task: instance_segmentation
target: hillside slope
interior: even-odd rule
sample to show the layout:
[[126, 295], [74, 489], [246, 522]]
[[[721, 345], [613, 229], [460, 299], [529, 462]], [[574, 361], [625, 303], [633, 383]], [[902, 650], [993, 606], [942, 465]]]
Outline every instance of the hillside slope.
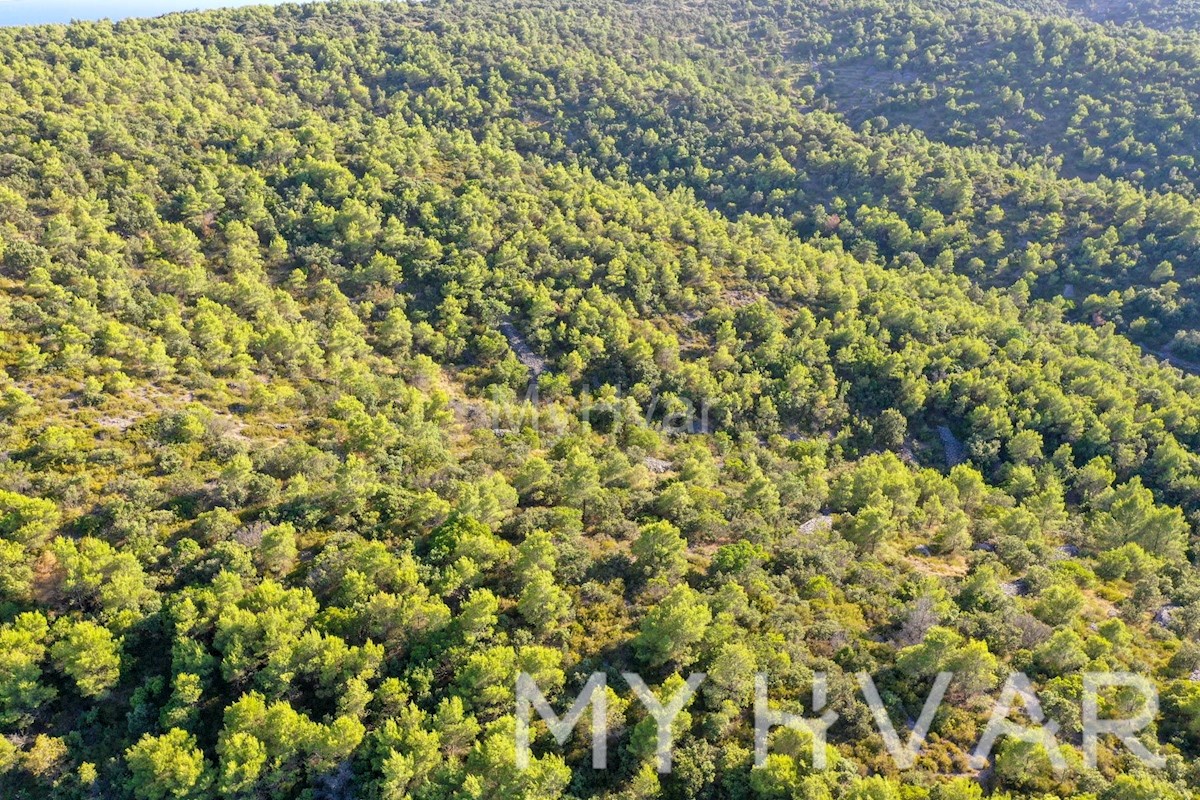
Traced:
[[[1200, 785], [1200, 575], [1195, 566], [1200, 505], [1200, 379], [1149, 358], [1121, 329], [1157, 343], [1190, 325], [1192, 283], [1145, 275], [1147, 258], [1193, 270], [1200, 218], [1188, 197], [1103, 176], [1067, 178], [1051, 160], [1023, 159], [987, 143], [936, 142], [935, 132], [858, 125], [797, 76], [751, 8], [531, 3], [339, 3], [168, 16], [159, 20], [0, 31], [0, 516], [0, 796], [7, 798], [713, 798], [969, 798], [973, 797], [1194, 798]], [[1096, 769], [1081, 762], [1081, 671], [1124, 670], [1151, 676], [1163, 695], [1154, 735], [1167, 767], [1150, 772], [1107, 741]], [[539, 725], [530, 770], [514, 766], [515, 675], [530, 672], [560, 711], [596, 670], [609, 676], [610, 769], [592, 771], [586, 734], [561, 746]], [[1006, 675], [1028, 672], [1069, 753], [1069, 770], [1056, 774], [1042, 749], [1007, 740], [982, 771], [967, 761]], [[812, 771], [803, 735], [777, 733], [768, 766], [753, 770], [753, 673], [768, 672], [773, 702], [806, 707], [816, 671], [830, 675], [831, 770]], [[894, 721], [915, 715], [939, 670], [958, 674], [914, 770], [891, 763], [854, 674], [872, 673]], [[619, 677], [632, 670], [666, 696], [693, 671], [709, 676], [675, 729], [674, 771], [655, 773], [655, 724]], [[1066, 284], [1130, 294], [1096, 308], [1051, 295]]]

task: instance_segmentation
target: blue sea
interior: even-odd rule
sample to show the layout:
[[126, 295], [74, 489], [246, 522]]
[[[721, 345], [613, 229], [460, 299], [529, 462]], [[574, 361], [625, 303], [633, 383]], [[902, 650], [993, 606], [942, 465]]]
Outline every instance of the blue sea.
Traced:
[[155, 16], [176, 11], [207, 9], [264, 4], [277, 4], [283, 0], [45, 0], [0, 0], [0, 26], [6, 26], [51, 23], [63, 23], [75, 20], [121, 19], [131, 17], [142, 17]]

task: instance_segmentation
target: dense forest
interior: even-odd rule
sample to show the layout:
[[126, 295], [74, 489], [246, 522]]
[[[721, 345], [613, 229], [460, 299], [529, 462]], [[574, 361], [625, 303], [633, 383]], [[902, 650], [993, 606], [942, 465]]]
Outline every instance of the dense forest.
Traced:
[[[602, 0], [436, 0], [419, 3], [335, 2], [0, 30], [0, 797], [13, 800], [319, 800], [970, 800], [974, 799], [1183, 800], [1200, 797], [1200, 47], [1195, 4], [725, 0], [688, 4]], [[1085, 671], [1125, 671], [1153, 678], [1160, 711], [1142, 737], [1166, 764], [1151, 770], [1113, 739], [1092, 767], [1083, 759], [1081, 699]], [[584, 726], [562, 746], [539, 721], [528, 770], [515, 764], [516, 676], [529, 673], [560, 713], [596, 671], [608, 675], [609, 769], [595, 771]], [[1043, 745], [1005, 738], [982, 768], [969, 759], [1008, 674], [1027, 673], [1068, 759], [1060, 771]], [[815, 769], [804, 734], [778, 728], [765, 766], [754, 767], [755, 673], [768, 674], [772, 705], [810, 710], [814, 674], [829, 676], [827, 769]], [[892, 721], [911, 730], [938, 672], [955, 676], [913, 768], [894, 764], [855, 676], [871, 673]], [[665, 699], [694, 672], [708, 676], [673, 726], [673, 770], [656, 770], [656, 724], [620, 675], [632, 671]], [[1141, 699], [1119, 690], [1102, 697], [1106, 713], [1130, 716]]]
[[1003, 5], [1047, 16], [1069, 16], [1077, 19], [1124, 26], [1142, 26], [1167, 31], [1196, 33], [1200, 17], [1200, 4], [1193, 0], [1003, 0]]

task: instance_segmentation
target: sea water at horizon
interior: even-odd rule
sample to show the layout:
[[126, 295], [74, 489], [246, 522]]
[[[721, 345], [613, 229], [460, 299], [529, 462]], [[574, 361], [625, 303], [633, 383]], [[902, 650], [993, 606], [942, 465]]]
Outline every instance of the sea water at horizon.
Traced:
[[177, 11], [208, 9], [265, 4], [278, 4], [286, 0], [0, 0], [0, 26], [30, 25], [52, 23], [65, 23], [74, 20], [122, 19], [132, 17], [150, 17]]

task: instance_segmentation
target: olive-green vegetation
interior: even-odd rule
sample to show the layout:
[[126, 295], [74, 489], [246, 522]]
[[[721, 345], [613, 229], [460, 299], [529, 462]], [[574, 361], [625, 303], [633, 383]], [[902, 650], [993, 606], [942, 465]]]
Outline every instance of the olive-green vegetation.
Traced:
[[1063, 15], [1098, 23], [1148, 27], [1180, 34], [1192, 34], [1200, 32], [1200, 4], [1193, 0], [1003, 0], [1004, 5], [1046, 15]]
[[[1200, 214], [1194, 102], [1200, 50], [1184, 32], [1108, 27], [995, 6], [716, 2], [702, 6], [525, 1], [289, 6], [0, 32], [0, 794], [3, 798], [464, 800], [846, 798], [1195, 798], [1200, 784], [1200, 380], [1146, 353], [1168, 349], [1183, 363], [1200, 350]], [[1092, 770], [1080, 756], [1081, 672], [1116, 669], [1150, 675], [1162, 693], [1161, 714], [1146, 735], [1168, 764], [1151, 773], [1111, 741]], [[587, 734], [559, 746], [539, 723], [529, 770], [514, 765], [515, 677], [528, 672], [559, 710], [597, 670], [609, 675], [610, 769], [593, 772]], [[983, 772], [967, 762], [1002, 681], [1013, 670], [1027, 672], [1060, 732], [1070, 766], [1056, 774], [1041, 748], [1006, 740]], [[753, 770], [753, 674], [762, 671], [781, 708], [807, 704], [815, 671], [830, 674], [830, 769], [813, 771], [803, 735], [777, 732], [767, 766]], [[914, 770], [897, 770], [853, 675], [871, 672], [894, 721], [914, 718], [939, 670], [957, 673]], [[694, 671], [710, 676], [676, 724], [672, 774], [654, 772], [655, 724], [618, 675], [633, 671], [665, 699]], [[1131, 697], [1113, 694], [1104, 711], [1129, 715]]]

